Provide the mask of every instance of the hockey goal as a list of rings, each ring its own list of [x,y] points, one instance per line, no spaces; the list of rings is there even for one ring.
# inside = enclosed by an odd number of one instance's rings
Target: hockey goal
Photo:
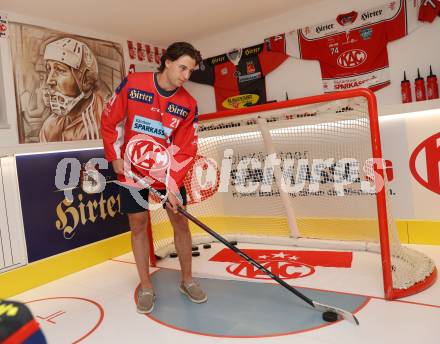
[[[362,89],[317,96],[216,113],[202,116],[198,125],[199,147],[197,159],[185,182],[189,200],[188,211],[229,240],[244,242],[370,251],[381,255],[385,296],[389,300],[417,293],[434,283],[437,272],[433,261],[423,254],[401,244],[397,227],[392,215],[386,175],[383,168],[376,101],[373,92]],[[173,232],[164,209],[151,211],[151,224],[155,256],[165,256],[173,250]],[[214,240],[192,224],[193,243],[209,242]],[[153,253],[150,260],[156,262]]]

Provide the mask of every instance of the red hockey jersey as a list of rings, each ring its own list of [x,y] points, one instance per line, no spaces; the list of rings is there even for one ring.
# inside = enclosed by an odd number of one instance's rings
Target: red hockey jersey
[[[418,0],[399,0],[390,2],[382,6],[358,12],[353,11],[349,13],[338,15],[336,19],[321,24],[310,26],[284,34],[266,39],[266,43],[270,45],[269,49],[273,51],[282,51],[294,57],[310,60],[318,60],[320,64],[324,92],[331,92],[351,89],[361,87],[368,87],[375,91],[390,84],[387,43],[405,36],[417,27],[417,20]]]
[[[114,95],[101,116],[101,127],[106,160],[111,161],[118,159],[125,159],[138,174],[150,177],[154,182],[152,186],[163,190],[166,184],[174,193],[182,185],[186,173],[192,166],[197,150],[197,139],[196,134],[198,118],[197,105],[193,97],[182,87],[170,92],[165,91],[159,87],[155,73],[149,72],[129,74],[122,82],[116,90]],[[123,182],[128,181],[122,176],[118,175],[118,179]]]
[[[419,14],[418,18],[420,21],[429,22],[433,22],[436,16],[439,15],[440,17],[440,1],[438,0],[422,0],[422,4],[420,6]]]
[[[194,82],[210,85],[214,87],[217,111],[251,106],[257,104],[261,104],[266,102],[266,92],[265,79],[266,75],[276,68],[289,57],[283,52],[269,52],[266,47],[264,43],[242,49],[238,49],[225,54],[209,58],[203,60],[199,69],[192,73],[190,80]]]

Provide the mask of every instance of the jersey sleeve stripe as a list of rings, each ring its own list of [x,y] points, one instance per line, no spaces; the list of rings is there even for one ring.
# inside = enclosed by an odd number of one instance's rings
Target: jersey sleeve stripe
[[[113,148],[117,159],[122,159],[121,154],[121,148],[124,143],[125,128],[125,124],[128,117],[124,117],[124,119],[118,123],[117,124],[115,128],[117,133],[117,137],[114,143],[113,144]]]

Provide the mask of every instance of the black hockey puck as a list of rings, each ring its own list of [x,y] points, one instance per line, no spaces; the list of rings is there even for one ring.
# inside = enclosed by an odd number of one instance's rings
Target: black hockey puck
[[[322,314],[322,316],[323,320],[327,322],[334,322],[338,320],[338,314],[332,311],[327,311]]]
[[[160,256],[155,254],[155,255],[156,260],[160,260],[163,258]]]
[[[198,246],[192,246],[192,251],[198,251],[199,250]]]
[[[192,254],[193,258],[194,257],[200,256],[200,252],[198,251],[193,251]]]
[[[230,241],[230,244],[235,246],[236,244],[237,246],[237,241],[233,240],[234,241]]]
[[[211,248],[211,244],[207,243],[203,245],[204,250],[205,249],[207,249]]]
[[[171,252],[170,255],[171,258],[175,258],[179,256],[178,255],[176,252]]]

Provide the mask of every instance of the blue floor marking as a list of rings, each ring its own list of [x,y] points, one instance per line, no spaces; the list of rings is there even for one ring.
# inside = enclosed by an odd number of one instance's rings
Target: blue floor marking
[[[327,324],[322,319],[322,314],[314,310],[302,300],[280,285],[270,283],[260,283],[231,280],[199,279],[200,283],[208,295],[208,301],[203,304],[196,304],[192,302],[178,290],[180,271],[165,269],[161,269],[152,275],[153,284],[157,298],[155,308],[151,316],[164,324],[183,330],[207,335],[239,337],[268,336],[278,335],[311,329]],[[297,288],[302,293],[314,300],[331,306],[335,306],[352,312],[365,303],[368,297],[356,295]]]

